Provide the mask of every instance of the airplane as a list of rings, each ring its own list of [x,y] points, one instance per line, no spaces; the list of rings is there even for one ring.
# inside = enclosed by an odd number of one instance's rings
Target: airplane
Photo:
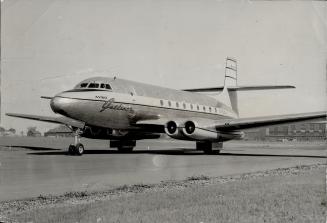
[[[110,148],[116,148],[121,152],[131,152],[136,145],[136,140],[149,139],[158,139],[163,132],[173,139],[195,141],[197,150],[202,150],[205,154],[219,153],[225,141],[244,138],[243,130],[252,128],[298,122],[326,120],[326,111],[295,114],[245,118],[239,118],[237,93],[241,91],[264,90],[296,88],[289,85],[240,86],[237,82],[237,60],[227,57],[225,65],[225,74],[224,85],[219,87],[176,90],[118,78],[100,77],[95,77],[84,80],[79,83],[72,89],[60,93],[52,97],[40,97],[50,100],[50,105],[53,112],[59,114],[59,117],[54,117],[12,113],[6,113],[9,116],[66,125],[74,132],[75,138],[74,143],[68,146],[68,153],[72,155],[83,155],[85,146],[80,142],[80,137],[110,140]],[[219,94],[212,94],[212,92],[219,92]]]

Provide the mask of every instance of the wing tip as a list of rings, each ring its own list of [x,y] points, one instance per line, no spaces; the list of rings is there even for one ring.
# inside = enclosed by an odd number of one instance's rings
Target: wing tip
[[[6,116],[14,116],[18,114],[12,113],[5,113]]]
[[[47,96],[42,96],[39,98],[44,99],[49,99],[49,100],[53,99],[53,97]]]

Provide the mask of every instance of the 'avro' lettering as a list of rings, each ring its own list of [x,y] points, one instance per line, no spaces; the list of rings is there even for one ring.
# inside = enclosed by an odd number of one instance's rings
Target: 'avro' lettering
[[[117,104],[116,102],[115,104],[115,100],[116,99],[112,98],[102,104],[102,109],[99,111],[102,112],[108,109],[119,110],[127,111],[129,112],[133,112],[133,110],[130,106],[126,106],[121,103]]]

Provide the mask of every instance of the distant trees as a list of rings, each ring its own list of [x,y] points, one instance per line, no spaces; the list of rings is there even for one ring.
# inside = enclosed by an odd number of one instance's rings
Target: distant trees
[[[35,129],[38,127],[28,127],[27,130],[27,135],[28,137],[32,137],[41,136],[41,133]]]
[[[10,136],[15,135],[16,131],[14,128],[9,128],[11,129],[7,130],[3,127],[0,127],[0,136]]]
[[[16,130],[14,128],[10,128],[8,131],[14,134],[16,133]]]

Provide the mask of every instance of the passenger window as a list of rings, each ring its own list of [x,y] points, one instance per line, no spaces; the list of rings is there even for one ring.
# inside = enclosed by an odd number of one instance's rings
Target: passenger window
[[[211,106],[210,108],[209,106],[209,112],[213,111],[212,110]]]
[[[184,102],[183,104],[183,108],[186,109],[186,106]]]
[[[170,108],[171,106],[171,101],[168,101],[168,104]]]
[[[99,84],[97,83],[90,83],[88,87],[89,88],[99,88]]]
[[[215,113],[217,113],[217,108],[215,106]]]
[[[206,111],[206,109],[204,105],[203,107],[203,111]]]
[[[193,110],[193,105],[191,103],[190,106],[191,110]]]
[[[179,107],[179,103],[177,101],[176,103],[176,107],[178,108]]]
[[[164,104],[163,100],[160,100],[160,101],[161,106],[165,105]]]
[[[82,88],[86,88],[88,84],[89,83],[83,83],[79,86]]]
[[[197,105],[197,110],[199,110],[199,105]]]

